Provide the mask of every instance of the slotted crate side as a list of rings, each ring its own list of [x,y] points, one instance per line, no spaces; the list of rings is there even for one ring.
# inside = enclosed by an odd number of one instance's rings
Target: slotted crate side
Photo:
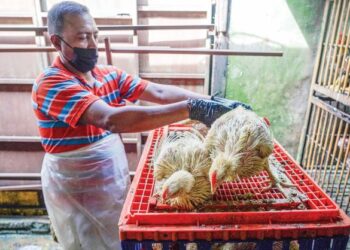
[[[297,240],[293,240],[289,239],[285,240],[263,240],[231,241],[208,241],[204,240],[188,241],[178,241],[175,243],[171,241],[161,241],[163,242],[148,240],[142,242],[126,240],[121,242],[123,250],[152,250],[157,249],[168,250],[177,249],[181,250],[192,249],[200,249],[204,250],[213,249],[261,249],[265,250],[288,249],[311,250],[328,249],[338,249],[336,250],[346,249],[346,245],[348,240],[348,236],[339,236],[331,238],[326,237],[312,238],[305,238]],[[224,245],[226,244],[232,244],[230,245]],[[195,244],[195,247],[192,245]]]
[[[135,240],[142,241],[146,240],[165,241],[190,240],[188,241],[199,240],[205,240],[209,241],[222,240],[245,240],[249,239],[253,240],[276,239],[292,239],[309,238],[324,237],[349,236],[350,224],[349,218],[342,211],[339,217],[339,221],[335,222],[301,223],[276,223],[272,224],[266,223],[254,224],[234,223],[227,225],[207,225],[203,224],[193,225],[134,225],[119,224],[120,240]]]
[[[328,96],[347,105],[350,105],[350,87],[349,83],[350,59],[350,52],[349,48],[350,42],[350,2],[346,0],[339,0],[335,1],[327,1],[324,14],[324,25],[323,34],[320,41],[319,50],[320,55],[315,68],[316,70],[314,80],[312,84],[312,89]]]
[[[326,191],[339,205],[346,213],[350,214],[350,180],[349,182],[350,168],[350,115],[319,99],[313,98],[312,101],[311,122],[306,134],[306,140],[304,152],[302,159],[302,164],[306,170],[322,189]]]

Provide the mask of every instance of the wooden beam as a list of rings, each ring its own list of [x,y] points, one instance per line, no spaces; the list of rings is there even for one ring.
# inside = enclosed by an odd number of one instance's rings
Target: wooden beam
[[[213,94],[218,95],[225,97],[226,89],[226,79],[227,73],[228,59],[227,55],[215,55],[212,59],[212,73],[210,94],[213,95]],[[215,49],[223,49],[227,50],[229,48],[228,41],[229,40],[227,36],[222,32],[220,32],[216,38],[215,41]]]
[[[128,15],[116,15],[112,16],[94,16],[94,19],[97,25],[131,25],[132,23],[132,17]],[[46,26],[47,22],[47,12],[42,12],[41,15],[43,22]]]
[[[0,142],[12,142],[23,143],[30,142],[28,143],[35,142],[39,142],[41,141],[39,136],[7,136],[1,135],[0,138]]]
[[[204,79],[195,79],[187,78],[189,79],[173,78],[151,78],[143,77],[142,79],[161,84],[165,84],[169,85],[180,86],[184,87],[187,86],[193,90],[195,90],[191,87],[196,87],[205,88],[203,87],[204,83]]]
[[[130,30],[134,31],[143,30],[191,30],[196,30],[203,29],[212,31],[216,27],[212,24],[201,24],[197,25],[97,25],[97,28],[101,31],[111,31]],[[17,32],[21,31],[30,32],[35,32],[41,34],[47,31],[47,26],[39,26],[17,25],[0,25],[0,31],[7,32]]]
[[[0,141],[0,150],[3,151],[16,151],[17,153],[24,152],[42,152],[44,153],[42,146],[40,142],[25,142],[7,141]]]
[[[207,13],[205,10],[201,11],[202,10],[195,11],[197,10],[191,11],[193,10],[184,11],[184,9],[178,11],[176,10],[159,10],[155,8],[153,9],[148,8],[148,10],[147,11],[144,7],[142,9],[138,11],[138,16],[141,18],[173,18],[184,19],[188,18],[195,19],[205,19],[207,15]]]
[[[345,122],[350,124],[350,114],[348,114],[339,110],[335,107],[331,105],[326,103],[318,98],[313,96],[312,98],[311,96],[311,102],[316,105],[337,117]]]
[[[24,24],[32,25],[33,23],[32,16],[21,15],[17,15],[17,14],[15,15],[0,15],[0,24],[8,24],[10,25],[19,24],[23,25]]]
[[[212,72],[212,56],[211,55],[205,58],[205,69],[206,67],[205,73],[204,71],[205,77],[203,83],[203,94],[205,94],[209,95],[210,93],[211,80]],[[213,44],[214,36],[215,32],[207,32],[207,34],[204,47],[208,49],[212,49],[213,48]],[[213,3],[211,3],[211,4],[207,6],[207,13],[206,22],[212,23],[213,24],[214,20],[214,12]]]
[[[205,78],[205,74],[199,74],[201,73],[195,74],[196,73],[191,74],[187,73],[141,73],[138,75],[142,78],[155,78],[174,79],[203,79]]]
[[[10,84],[25,85],[30,84],[32,85],[34,81],[34,79],[28,78],[17,79],[16,77],[16,79],[12,78],[0,78],[0,84]]]
[[[34,0],[34,7],[33,24],[36,26],[43,26],[43,20],[40,15],[43,11],[42,6],[43,8],[43,5],[42,0]],[[37,56],[41,59],[37,61],[38,66],[41,68],[46,68],[51,65],[50,64],[50,55],[46,54],[41,54]],[[40,34],[36,33],[35,40],[35,45],[39,47],[43,46],[47,46],[51,43],[45,37]]]
[[[22,151],[31,152],[38,152],[43,151],[43,150],[39,136],[6,136],[2,135],[1,137],[0,135],[0,150],[3,151],[13,151],[24,152]]]
[[[216,10],[215,17],[216,31],[219,32],[227,33],[229,22],[228,24],[230,10],[229,5],[229,0],[219,0],[221,1],[216,1]]]
[[[279,51],[264,52],[258,51],[238,51],[223,49],[224,50],[216,49],[186,49],[176,48],[142,47],[111,47],[111,53],[126,53],[149,54],[178,54],[201,55],[217,55],[240,56],[267,56],[278,57],[283,56],[283,52]],[[18,46],[14,47],[6,46],[2,46],[0,49],[0,53],[12,53],[17,52],[21,53],[30,52],[54,52],[56,51],[54,47],[22,47]],[[100,47],[98,50],[101,51],[105,51],[105,48]]]
[[[139,76],[143,79],[158,83],[165,84],[173,85],[177,86],[181,85],[192,86],[203,86],[205,78],[205,74],[197,74],[175,73],[140,73]]]
[[[138,76],[144,79],[155,82],[162,82],[173,85],[191,85],[198,86],[203,85],[204,80],[205,76],[204,74],[197,74],[175,73],[140,73]],[[35,79],[20,79],[0,78],[0,92],[28,92],[32,90],[32,86]]]
[[[31,190],[40,190],[42,189],[42,185],[40,184],[34,184],[30,185],[21,185],[5,186],[0,186],[0,192],[3,191],[14,191]]]
[[[135,31],[142,30],[193,30],[197,30],[201,29],[210,30],[210,31],[214,30],[215,26],[211,24],[205,24],[201,25],[122,25],[118,26],[114,25],[104,25],[98,26],[98,29],[102,31],[102,30],[106,31],[110,30],[114,31],[115,30],[131,30]]]
[[[314,90],[331,98],[345,105],[350,106],[350,99],[349,95],[344,94],[334,91],[333,91],[326,87],[318,85],[319,84],[313,84],[312,86],[313,90]]]
[[[32,86],[34,81],[34,79],[17,79],[3,78],[1,79],[0,80],[0,93],[1,91],[4,92],[28,92],[32,90]]]
[[[272,52],[250,51],[238,51],[230,50],[208,49],[192,49],[170,48],[158,48],[156,47],[152,48],[146,47],[148,48],[138,47],[133,48],[131,47],[111,47],[111,51],[115,53],[127,53],[150,54],[179,54],[202,55],[218,55],[241,56],[269,56],[278,57],[283,55],[283,52],[279,51]]]
[[[109,37],[105,37],[104,40],[105,47],[106,59],[108,65],[113,65],[112,54],[110,49],[111,43],[110,39]]]
[[[0,173],[0,180],[8,180],[27,181],[41,181],[41,174],[39,173]],[[27,190],[33,188],[36,190],[38,187],[39,191],[41,188],[41,184],[37,184],[33,185],[26,185],[6,186],[2,186],[0,187],[0,191],[4,191]],[[129,171],[130,178],[133,178],[135,175],[135,171]]]
[[[0,48],[0,53],[22,53],[31,52],[29,53],[36,52],[54,52],[56,51],[54,47],[48,46],[39,47],[31,46],[14,46],[16,47],[4,46],[2,45]]]
[[[1,135],[0,138],[0,142],[14,142],[18,143],[35,142],[41,142],[40,136],[7,136]],[[124,137],[123,136],[122,141],[127,144],[132,144],[137,143],[137,138],[129,137]]]
[[[40,137],[38,136],[0,136],[0,150],[3,151],[34,152],[44,152],[41,143]],[[136,146],[139,142],[137,138],[124,137],[122,139],[126,153],[131,153],[136,152]]]
[[[26,45],[31,44],[35,45],[35,38],[36,38],[34,34],[30,34],[28,33],[24,36],[21,35],[21,36],[13,34],[9,34],[9,33],[4,34],[5,32],[4,32],[0,34],[0,44],[15,44]]]
[[[0,173],[0,180],[41,180],[41,174],[39,173]]]
[[[186,6],[185,9],[183,5],[180,5],[176,6],[168,5],[165,9],[164,5],[150,5],[152,6],[146,5],[141,5],[137,7],[137,10],[140,12],[177,12],[184,13],[182,12],[197,13],[206,13],[206,9],[202,8],[200,7],[202,6]]]
[[[216,34],[214,44],[214,49],[225,49],[225,50],[229,49],[229,40],[228,31],[230,11],[229,4],[230,0],[221,0],[216,2],[215,14]],[[212,59],[212,70],[210,94],[218,94],[224,97],[226,92],[226,80],[227,74],[228,58],[227,56],[215,55]]]

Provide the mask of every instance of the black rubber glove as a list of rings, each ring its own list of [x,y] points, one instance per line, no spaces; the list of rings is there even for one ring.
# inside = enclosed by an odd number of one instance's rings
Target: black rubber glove
[[[227,106],[222,104],[215,101],[203,99],[188,99],[188,105],[189,115],[190,119],[195,120],[197,120],[203,123],[207,126],[210,127],[214,121],[222,115],[233,109]]]
[[[232,100],[231,100],[217,96],[213,95],[215,96],[211,96],[211,100],[212,100],[224,105],[233,109],[238,108],[236,107],[241,106],[248,110],[252,110],[251,106],[247,104],[238,101]]]

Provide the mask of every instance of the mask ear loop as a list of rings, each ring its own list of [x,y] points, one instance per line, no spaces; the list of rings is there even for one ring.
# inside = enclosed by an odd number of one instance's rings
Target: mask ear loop
[[[56,34],[55,34],[60,40],[74,51],[74,48],[70,45],[60,36]],[[71,60],[68,59],[63,53],[62,51],[61,53],[64,58],[73,68],[77,70],[75,66],[72,64]]]
[[[72,49],[74,48],[68,44],[61,36],[57,35],[56,36],[69,47]]]

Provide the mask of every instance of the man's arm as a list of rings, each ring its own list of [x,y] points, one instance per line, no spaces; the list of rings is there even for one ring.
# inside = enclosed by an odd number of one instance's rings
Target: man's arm
[[[187,103],[187,101],[176,102],[172,104],[152,106],[148,107],[136,106],[112,107],[107,104],[102,100],[98,100],[90,105],[83,114],[79,121],[80,124],[90,124],[110,131],[116,133],[122,133],[139,132],[153,129],[172,123],[189,118],[189,113]]]
[[[160,104],[166,104],[173,103],[186,100],[191,98],[192,99],[210,99],[210,96],[206,95],[200,94],[183,89],[175,86],[158,84],[157,83],[149,82],[146,88],[139,98],[141,100],[147,101]]]
[[[146,107],[137,106],[115,107],[110,106],[101,100],[97,100],[86,109],[79,121],[80,124],[90,124],[110,131],[116,133],[122,133],[137,132],[154,129],[159,127],[189,118],[200,121],[209,126],[220,116],[234,108],[218,102],[210,100],[210,96],[199,94],[172,86],[153,83],[149,83],[139,99],[157,103],[165,105],[161,105]]]
[[[178,87],[149,82],[144,92],[140,95],[139,99],[164,105],[151,106],[147,107],[137,106],[130,106],[114,108],[102,101],[97,101],[90,105],[79,120],[79,123],[84,124],[90,124],[117,133],[124,133],[137,132],[154,129],[162,126],[189,118],[189,114],[187,102],[188,99],[210,99],[210,96],[195,93]]]

